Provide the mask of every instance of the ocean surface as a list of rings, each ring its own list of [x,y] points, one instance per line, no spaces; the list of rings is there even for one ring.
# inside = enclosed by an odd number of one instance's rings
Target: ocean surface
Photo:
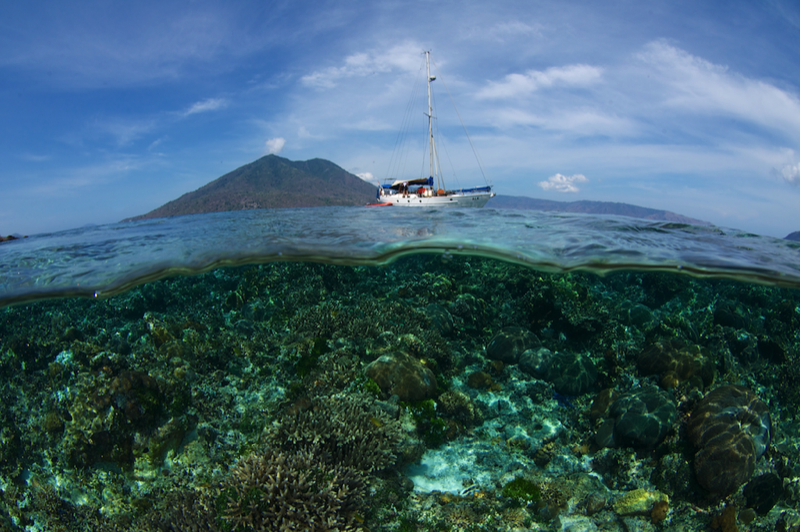
[[[0,531],[33,530],[443,530],[800,530],[800,244],[729,229],[617,217],[492,209],[434,210],[315,208],[229,212],[87,227],[0,243]]]

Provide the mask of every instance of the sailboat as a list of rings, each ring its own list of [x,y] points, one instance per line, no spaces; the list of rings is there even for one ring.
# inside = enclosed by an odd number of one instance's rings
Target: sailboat
[[[447,189],[442,175],[436,140],[434,136],[432,94],[431,83],[437,78],[431,75],[430,66],[430,51],[424,51],[425,56],[427,80],[427,101],[428,139],[430,170],[429,176],[415,179],[395,179],[378,187],[375,206],[422,207],[482,207],[495,195],[490,185],[471,188]]]

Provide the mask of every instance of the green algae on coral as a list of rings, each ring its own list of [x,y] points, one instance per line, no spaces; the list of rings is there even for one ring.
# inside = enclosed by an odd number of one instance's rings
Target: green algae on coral
[[[437,406],[433,398],[421,401],[413,402],[401,402],[401,406],[409,413],[415,424],[417,433],[429,447],[438,447],[447,440],[447,426],[445,422],[437,413]]]
[[[541,500],[541,491],[538,484],[521,476],[515,478],[504,485],[501,492],[503,497],[523,501],[528,504],[537,502]]]

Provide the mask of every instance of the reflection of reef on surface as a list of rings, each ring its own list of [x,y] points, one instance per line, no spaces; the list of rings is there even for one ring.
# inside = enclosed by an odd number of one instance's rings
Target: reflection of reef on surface
[[[285,263],[243,267],[154,282],[107,300],[64,300],[0,309],[0,529],[187,530],[259,530],[286,504],[285,523],[312,529],[309,521],[327,519],[341,528],[392,532],[402,530],[706,530],[713,516],[735,505],[733,519],[758,531],[800,525],[800,420],[795,418],[800,404],[800,297],[788,290],[662,274],[550,275],[488,259],[428,256],[408,257],[382,268]],[[740,460],[716,460],[734,448]],[[279,495],[291,487],[295,500]]]

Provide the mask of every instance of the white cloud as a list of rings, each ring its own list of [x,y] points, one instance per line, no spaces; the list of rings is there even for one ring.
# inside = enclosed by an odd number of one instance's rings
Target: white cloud
[[[559,173],[557,173],[546,181],[542,181],[537,184],[545,191],[553,190],[558,192],[571,193],[579,192],[579,188],[574,183],[585,183],[589,181],[583,174],[577,174],[570,176],[565,176]]]
[[[387,51],[379,54],[357,53],[346,57],[342,66],[336,67],[329,67],[301,77],[301,83],[306,86],[318,88],[334,88],[340,79],[365,76],[378,73],[385,73],[397,70],[408,72],[415,72],[419,67],[422,47],[412,43],[407,43],[393,47]]]
[[[364,172],[360,173],[356,173],[355,175],[365,181],[371,184],[379,184],[377,179],[375,179],[375,178],[371,172]]]
[[[781,171],[781,174],[784,180],[791,185],[800,186],[800,163],[796,164],[789,164],[784,166]]]
[[[185,117],[193,114],[217,110],[226,107],[228,102],[222,98],[210,98],[193,104],[184,114]]]
[[[601,78],[603,69],[583,64],[560,67],[551,67],[544,71],[530,70],[523,74],[515,73],[509,74],[501,82],[491,82],[477,93],[477,98],[490,99],[501,99],[525,96],[542,88],[546,88],[558,85],[573,86],[586,86],[596,83]]]
[[[265,142],[265,147],[268,154],[279,154],[282,150],[285,144],[285,138],[280,137],[270,139]]]
[[[795,139],[800,139],[800,97],[763,81],[752,79],[729,71],[727,67],[714,64],[663,42],[659,41],[648,45],[643,53],[639,54],[639,59],[655,69],[654,74],[669,89],[665,95],[665,103],[670,106],[682,108],[695,112],[733,116],[764,127],[782,130]]]

